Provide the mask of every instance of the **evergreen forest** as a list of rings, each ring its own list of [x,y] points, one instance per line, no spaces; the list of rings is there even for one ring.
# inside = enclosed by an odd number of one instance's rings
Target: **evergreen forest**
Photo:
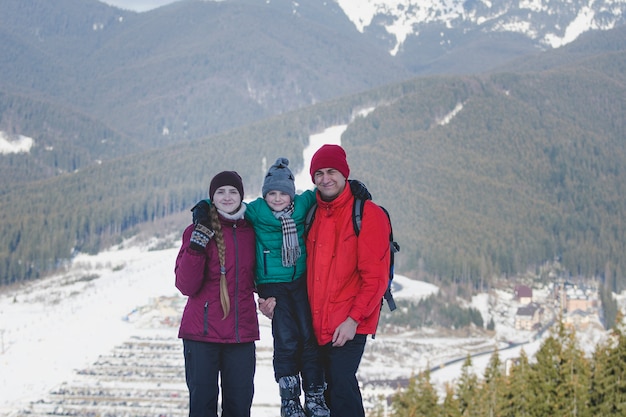
[[[417,77],[302,107],[237,127],[225,127],[218,133],[183,140],[162,134],[167,122],[154,131],[153,144],[79,108],[82,103],[62,105],[50,95],[22,91],[0,92],[0,131],[33,137],[35,143],[28,153],[0,153],[0,285],[10,285],[41,277],[63,267],[77,252],[96,252],[161,220],[184,215],[200,199],[205,197],[211,176],[224,169],[236,169],[243,177],[248,199],[258,195],[266,168],[279,156],[287,157],[294,172],[305,168],[302,154],[311,136],[333,126],[346,126],[341,141],[347,152],[352,177],[365,183],[377,202],[389,209],[401,251],[396,260],[397,272],[431,282],[487,289],[496,278],[509,277],[555,259],[574,277],[600,277],[607,293],[626,289],[626,168],[626,26],[605,32],[588,34],[566,47],[528,56],[522,61],[484,74]],[[186,220],[158,233],[180,233]]]
[[[589,356],[577,345],[575,333],[561,324],[546,338],[533,358],[529,359],[522,349],[520,357],[513,361],[502,361],[498,352],[493,353],[483,375],[476,375],[472,370],[472,358],[468,356],[463,365],[461,374],[455,382],[447,384],[444,392],[439,392],[431,381],[431,372],[427,370],[411,377],[406,387],[398,390],[389,400],[391,412],[386,415],[393,417],[525,417],[595,417],[626,416],[626,393],[624,382],[626,375],[626,336],[623,326],[613,329],[607,341],[598,345]],[[380,408],[373,416],[382,417],[384,412]]]
[[[134,233],[138,226],[189,210],[207,191],[209,178],[222,169],[234,169],[242,173],[248,198],[258,194],[267,165],[279,155],[289,157],[293,171],[303,168],[302,152],[310,135],[334,125],[348,125],[341,139],[351,167],[351,176],[365,182],[376,200],[390,211],[396,237],[403,249],[396,261],[398,271],[418,278],[479,286],[489,285],[491,277],[509,276],[556,258],[575,276],[601,277],[610,291],[625,289],[626,214],[626,52],[611,52],[540,72],[501,72],[480,76],[420,78],[309,107],[206,138],[161,149],[116,156],[86,165],[71,164],[80,155],[68,152],[55,156],[58,175],[36,179],[49,154],[36,152],[3,156],[3,181],[0,190],[0,277],[3,285],[40,277],[62,266],[76,251],[95,252],[115,240]],[[100,128],[101,135],[119,143],[123,138]]]

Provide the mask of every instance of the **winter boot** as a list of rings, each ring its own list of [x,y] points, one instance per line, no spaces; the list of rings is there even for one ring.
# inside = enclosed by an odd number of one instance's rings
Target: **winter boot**
[[[307,417],[330,417],[331,413],[325,402],[324,393],[325,389],[324,386],[314,386],[305,390],[305,403],[304,410]]]
[[[281,417],[307,417],[300,403],[300,392],[301,394],[300,380],[299,376],[287,376],[283,377],[280,377],[278,382],[280,391],[281,403]]]

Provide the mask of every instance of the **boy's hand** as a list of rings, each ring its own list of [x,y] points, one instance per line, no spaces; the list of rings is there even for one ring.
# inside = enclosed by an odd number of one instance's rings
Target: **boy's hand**
[[[192,221],[195,226],[200,222],[206,225],[210,224],[209,214],[209,210],[210,204],[205,200],[201,200],[191,209],[192,213]]]
[[[189,247],[195,251],[202,252],[205,250],[207,244],[214,235],[214,231],[210,227],[209,210],[210,206],[208,202],[204,200],[201,200],[191,209],[192,213],[192,220],[195,227],[192,233]]]
[[[260,298],[258,300],[259,310],[267,317],[270,319],[274,318],[273,317],[274,311],[276,304],[276,300],[274,297],[270,297],[266,299]]]

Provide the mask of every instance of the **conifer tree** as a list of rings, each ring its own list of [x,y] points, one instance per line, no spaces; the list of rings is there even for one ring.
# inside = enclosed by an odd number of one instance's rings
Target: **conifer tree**
[[[626,416],[626,337],[624,333],[623,314],[618,312],[616,325],[612,330],[610,337],[604,344],[597,347],[594,353],[591,393],[591,406],[592,415],[603,416]]]
[[[484,401],[482,403],[482,407],[484,411],[482,414],[486,417],[492,417],[501,416],[504,403],[505,378],[502,371],[502,363],[500,359],[497,347],[492,355],[485,371],[482,387]]]
[[[588,362],[584,357],[584,353],[577,347],[574,333],[566,330],[563,321],[558,321],[556,331],[545,340],[536,355],[537,363],[531,366],[530,383],[534,396],[534,400],[529,406],[529,410],[532,416],[572,416],[581,417],[589,415],[590,366]]]
[[[528,412],[529,404],[533,401],[532,395],[532,391],[529,386],[529,382],[530,366],[528,358],[523,348],[520,352],[520,356],[516,362],[511,366],[506,377],[506,386],[503,395],[503,403],[502,417],[528,417],[532,415]]]
[[[435,389],[431,383],[430,378],[430,370],[427,369],[416,376],[418,377],[411,376],[407,389],[394,395],[393,402],[394,417],[438,417],[438,397]]]
[[[460,403],[456,396],[453,385],[449,383],[446,383],[445,390],[446,392],[443,401],[441,405],[441,417],[462,417]]]
[[[461,370],[461,374],[457,386],[456,397],[459,403],[459,410],[461,411],[461,415],[468,417],[480,416],[479,383],[477,376],[472,371],[472,361],[470,355],[468,354]]]

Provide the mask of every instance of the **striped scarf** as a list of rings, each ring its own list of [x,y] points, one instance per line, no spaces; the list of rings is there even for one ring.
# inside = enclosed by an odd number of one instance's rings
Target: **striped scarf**
[[[293,202],[286,208],[279,212],[273,212],[274,215],[281,223],[283,239],[282,252],[281,250],[282,258],[282,264],[286,267],[291,267],[295,265],[297,260],[301,255],[301,250],[298,241],[297,229],[294,221],[291,217],[294,211],[294,205]]]

